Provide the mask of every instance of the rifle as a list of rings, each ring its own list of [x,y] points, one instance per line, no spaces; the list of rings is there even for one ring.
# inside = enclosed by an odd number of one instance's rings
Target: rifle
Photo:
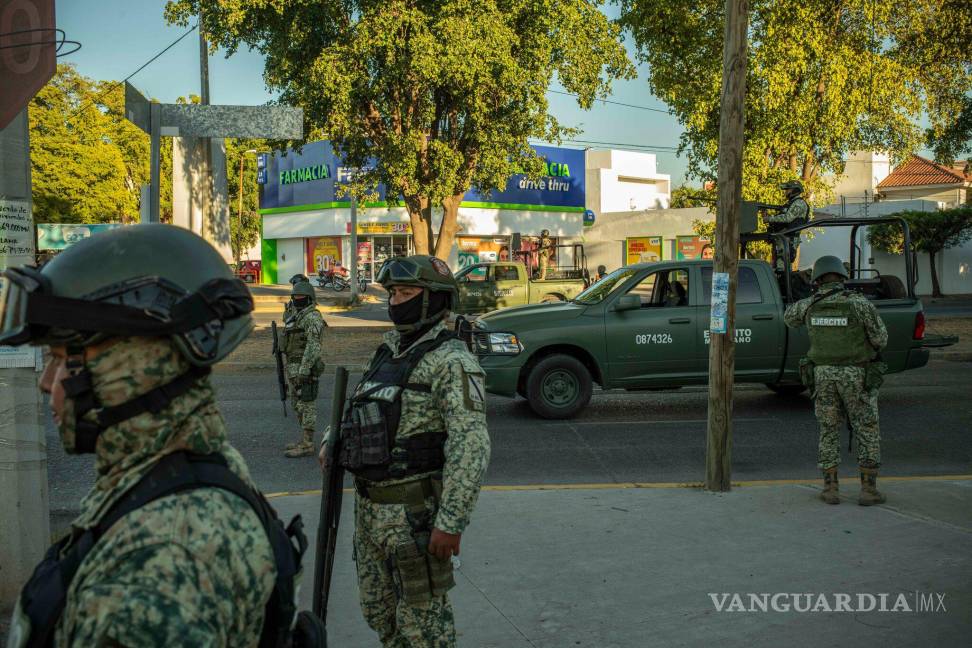
[[[283,352],[279,345],[276,322],[272,321],[271,325],[272,341],[272,353],[275,358],[280,398],[282,404],[284,416],[287,417],[287,411],[286,402],[288,390],[284,368]]]
[[[336,371],[331,413],[331,435],[326,445],[319,524],[317,538],[317,553],[315,563],[313,602],[313,613],[319,617],[326,628],[326,615],[333,569],[336,541],[341,511],[343,493],[344,469],[339,462],[342,439],[341,429],[348,382],[348,370],[344,367],[338,367]]]

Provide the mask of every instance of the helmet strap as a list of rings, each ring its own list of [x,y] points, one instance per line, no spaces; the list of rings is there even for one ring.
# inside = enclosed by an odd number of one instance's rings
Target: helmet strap
[[[66,398],[72,400],[73,421],[61,423],[73,428],[74,447],[66,450],[78,453],[95,453],[97,439],[101,432],[100,428],[84,418],[89,412],[98,408],[99,403],[93,388],[93,377],[85,362],[85,347],[76,345],[67,347],[66,369],[70,375],[61,382]]]

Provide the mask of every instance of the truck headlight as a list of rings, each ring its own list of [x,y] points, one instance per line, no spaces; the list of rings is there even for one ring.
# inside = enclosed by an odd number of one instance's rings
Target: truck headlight
[[[516,336],[510,333],[488,333],[489,350],[491,353],[502,354],[519,354],[523,348]]]

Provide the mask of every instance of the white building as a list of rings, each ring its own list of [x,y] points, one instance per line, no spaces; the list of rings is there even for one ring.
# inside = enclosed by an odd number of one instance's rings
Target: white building
[[[615,150],[596,151],[588,149],[586,159],[587,181],[587,208],[598,214],[663,209],[668,208],[671,194],[671,175],[658,173],[655,154]]]
[[[814,210],[814,218],[839,217],[871,217],[884,216],[906,210],[933,211],[969,203],[972,192],[972,176],[964,172],[966,162],[958,162],[952,167],[937,164],[919,156],[913,156],[892,171],[887,154],[871,152],[855,152],[849,156],[845,173],[835,185],[834,203]],[[942,291],[947,294],[972,294],[972,245],[967,245],[947,250],[936,256],[936,268]],[[845,259],[849,256],[848,232],[836,228],[814,232],[814,238],[801,245],[800,266],[806,268],[822,255],[833,254]],[[876,268],[880,273],[905,277],[905,264],[902,256],[886,254],[872,249],[863,230],[857,240],[865,267]],[[918,281],[916,287],[917,294],[930,294],[932,290],[928,254],[919,254],[917,258]]]

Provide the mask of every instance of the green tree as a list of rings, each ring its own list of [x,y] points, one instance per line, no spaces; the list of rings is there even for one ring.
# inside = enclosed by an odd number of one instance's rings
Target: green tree
[[[256,154],[248,151],[262,152],[268,150],[268,145],[265,140],[255,139],[226,139],[226,150],[231,237],[231,246],[234,258],[238,263],[242,258],[244,253],[258,242],[261,230],[261,222],[258,210],[258,186],[256,180],[257,169]]]
[[[716,198],[716,194],[715,190],[707,190],[703,188],[696,188],[683,184],[673,189],[671,193],[670,208],[681,208],[710,207],[714,210]]]
[[[383,182],[392,200],[400,194],[410,215],[416,250],[447,258],[457,230],[457,209],[469,186],[485,191],[501,188],[514,172],[543,175],[543,163],[527,143],[531,137],[553,142],[574,132],[549,115],[545,91],[555,77],[584,109],[606,94],[613,79],[633,77],[634,70],[619,40],[619,29],[599,10],[604,0],[352,0],[341,2],[309,3],[272,0],[256,3],[243,0],[170,0],[165,10],[168,21],[185,25],[204,9],[204,28],[214,46],[223,46],[232,54],[243,44],[266,56],[265,79],[270,89],[280,91],[280,102],[304,108],[307,135],[331,139],[350,165],[363,169],[351,191],[363,197],[369,188]],[[441,207],[444,215],[436,239],[431,207]],[[370,158],[378,161],[376,168],[365,169]]]
[[[743,188],[744,199],[781,203],[778,183],[788,179],[801,178],[817,205],[827,200],[831,178],[844,172],[844,158],[850,150],[884,150],[901,160],[920,146],[925,138],[918,120],[926,113],[935,128],[948,123],[955,115],[954,99],[972,87],[967,44],[936,58],[922,50],[958,12],[968,16],[967,4],[945,0],[917,0],[882,2],[866,0],[752,0],[750,8]],[[640,59],[650,66],[649,83],[653,92],[670,106],[673,113],[686,128],[679,147],[688,155],[690,176],[714,180],[716,171],[724,23],[724,0],[700,0],[692,3],[663,0],[621,0],[621,22],[632,34]]]
[[[972,239],[972,206],[962,206],[955,208],[928,212],[908,210],[890,215],[906,220],[909,227],[912,247],[915,251],[928,253],[931,279],[934,298],[942,296],[935,260],[937,255],[944,250],[959,246]],[[869,227],[868,239],[872,246],[882,251],[892,254],[902,254],[904,250],[903,232],[897,224],[889,223]]]
[[[52,80],[33,98],[29,109],[34,215],[36,222],[77,223],[133,222],[139,219],[140,186],[149,182],[149,137],[124,118],[124,87],[112,82],[91,80],[77,73],[73,66],[61,64]],[[161,214],[171,220],[171,142],[164,138],[162,154],[162,192]]]

